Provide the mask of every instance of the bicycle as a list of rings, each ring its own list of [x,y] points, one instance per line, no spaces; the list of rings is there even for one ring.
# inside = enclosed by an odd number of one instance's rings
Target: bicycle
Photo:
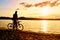
[[[17,24],[18,27],[16,27],[20,30],[23,30],[24,28],[24,27],[20,22],[22,21],[18,21]],[[12,23],[10,23],[7,25],[8,29],[13,29],[13,25],[15,24]]]

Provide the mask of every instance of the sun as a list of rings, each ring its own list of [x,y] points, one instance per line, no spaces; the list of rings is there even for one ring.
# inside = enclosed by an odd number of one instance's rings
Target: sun
[[[50,9],[50,6],[45,6],[43,7],[42,7],[40,11],[42,16],[44,16],[49,15],[51,7]]]

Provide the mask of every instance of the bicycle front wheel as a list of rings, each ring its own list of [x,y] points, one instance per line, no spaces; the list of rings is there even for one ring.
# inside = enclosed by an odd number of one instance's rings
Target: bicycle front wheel
[[[19,30],[23,30],[24,28],[25,27],[21,24],[19,24],[18,27]]]
[[[13,29],[13,25],[14,24],[10,23],[7,25],[8,29]]]

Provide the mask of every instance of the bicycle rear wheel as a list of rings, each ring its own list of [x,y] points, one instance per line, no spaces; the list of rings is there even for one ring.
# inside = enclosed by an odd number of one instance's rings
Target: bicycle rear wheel
[[[19,30],[23,30],[24,28],[25,27],[21,24],[19,24],[18,27]]]
[[[8,29],[13,29],[13,25],[14,24],[10,23],[7,25]]]

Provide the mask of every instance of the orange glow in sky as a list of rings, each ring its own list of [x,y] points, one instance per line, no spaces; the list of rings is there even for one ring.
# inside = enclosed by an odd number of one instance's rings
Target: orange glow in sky
[[[60,14],[60,11],[59,10],[60,10],[60,5],[59,4],[60,1],[57,0],[57,1],[55,0],[55,3],[54,0],[52,0],[52,1],[51,0],[2,0],[2,1],[0,1],[0,12],[1,13],[0,16],[6,16],[7,15],[7,16],[12,16],[12,15],[16,9],[19,8],[19,12],[18,13],[20,17],[20,14],[22,14],[23,16],[27,16],[30,15],[30,13],[32,13],[34,17],[35,13],[37,13],[37,17],[40,14],[40,17],[41,15],[45,16],[45,15],[48,15],[48,14],[54,14],[54,13]],[[51,5],[56,3],[56,5],[53,5],[53,7],[50,8],[49,6],[47,6],[48,4]],[[38,7],[35,6],[35,4],[39,4]],[[22,2],[25,2],[26,4],[22,3]],[[43,7],[40,7],[41,4]],[[51,4],[50,3],[49,1],[51,1]],[[23,5],[19,4],[22,3]],[[28,9],[30,9],[29,11]],[[28,15],[26,15],[27,13]],[[25,6],[27,6],[25,7]],[[41,11],[39,12],[39,11]],[[4,13],[6,13],[4,14]],[[7,14],[5,15],[5,14]],[[58,3],[58,4],[57,4]],[[57,6],[58,5],[58,6]],[[32,10],[32,11],[31,10]],[[51,11],[52,10],[52,11]],[[31,11],[31,12],[30,11]],[[25,14],[25,15],[24,14]]]

